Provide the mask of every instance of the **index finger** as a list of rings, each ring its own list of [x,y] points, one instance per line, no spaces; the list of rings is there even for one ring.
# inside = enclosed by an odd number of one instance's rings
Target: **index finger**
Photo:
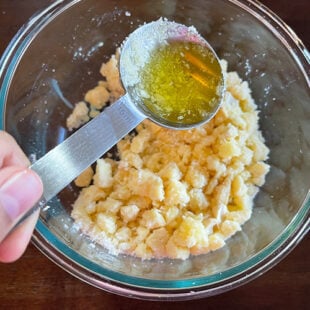
[[[5,132],[0,130],[0,168],[2,167],[13,166],[19,166],[26,167],[30,164],[28,159],[22,150],[19,146],[16,141],[12,136]]]

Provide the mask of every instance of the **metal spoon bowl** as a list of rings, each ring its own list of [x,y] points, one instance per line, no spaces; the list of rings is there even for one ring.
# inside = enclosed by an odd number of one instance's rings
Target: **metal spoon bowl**
[[[209,121],[217,112],[221,104],[224,91],[224,78],[222,72],[219,87],[219,100],[205,116],[204,120],[193,123],[177,122],[168,121],[160,115],[154,113],[144,104],[143,100],[137,91],[137,85],[140,80],[140,71],[147,61],[154,50],[159,46],[171,41],[192,42],[204,47],[213,54],[214,58],[220,67],[219,59],[214,51],[207,41],[200,35],[194,27],[190,27],[174,22],[163,19],[146,24],[132,32],[128,38],[124,43],[122,48],[120,60],[120,72],[121,80],[129,98],[127,103],[133,114],[137,110],[159,125],[173,129],[189,129],[200,125]]]

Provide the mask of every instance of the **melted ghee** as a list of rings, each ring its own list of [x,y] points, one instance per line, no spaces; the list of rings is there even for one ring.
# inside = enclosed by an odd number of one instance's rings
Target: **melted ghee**
[[[140,72],[140,77],[141,83],[139,87],[141,90],[140,95],[145,105],[152,113],[169,122],[184,124],[195,124],[204,121],[216,108],[221,98],[221,93],[223,85],[223,79],[220,65],[213,53],[208,48],[192,42],[172,41],[155,49],[151,55],[149,60]]]

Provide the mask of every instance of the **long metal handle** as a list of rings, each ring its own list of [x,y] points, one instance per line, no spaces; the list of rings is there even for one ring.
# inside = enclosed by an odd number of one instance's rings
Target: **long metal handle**
[[[125,95],[84,126],[78,130],[63,142],[57,146],[33,164],[30,168],[39,174],[43,182],[44,188],[44,197],[47,202],[58,193],[89,166],[110,149],[121,139],[138,125],[145,117],[133,107],[128,95]]]
[[[43,206],[71,182],[88,167],[116,144],[120,140],[146,118],[141,112],[140,113],[131,101],[128,95],[126,94],[81,128],[60,144],[30,166],[31,169],[38,173],[42,180],[44,189],[43,196],[39,203],[26,213],[14,226],[9,233],[13,230],[39,208]]]

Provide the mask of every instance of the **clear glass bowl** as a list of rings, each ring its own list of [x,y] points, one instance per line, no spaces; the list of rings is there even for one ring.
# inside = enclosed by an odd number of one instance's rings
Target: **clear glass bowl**
[[[148,299],[177,300],[209,296],[232,289],[260,275],[274,265],[294,247],[307,231],[309,227],[310,150],[309,57],[308,53],[296,35],[268,9],[255,1],[230,0],[154,1],[123,0],[117,1],[76,0],[72,1],[56,1],[49,7],[32,18],[17,34],[2,57],[0,65],[0,127],[12,134],[31,158],[39,158],[69,135],[64,122],[71,111],[57,91],[57,84],[65,98],[74,103],[82,99],[85,92],[96,84],[100,78],[99,71],[100,64],[107,60],[129,33],[142,23],[155,20],[162,16],[189,25],[194,25],[211,44],[219,56],[228,60],[230,70],[236,70],[249,83],[260,110],[261,127],[271,152],[269,162],[272,167],[265,184],[257,196],[252,218],[244,225],[243,230],[230,239],[225,247],[210,254],[197,256],[184,261],[166,259],[145,261],[122,255],[115,257],[93,243],[74,226],[70,214],[71,206],[78,193],[73,185],[69,186],[49,203],[50,207],[42,210],[33,239],[36,246],[58,265],[82,280],[102,289],[126,296]],[[54,169],[65,169],[65,162],[63,166]]]

